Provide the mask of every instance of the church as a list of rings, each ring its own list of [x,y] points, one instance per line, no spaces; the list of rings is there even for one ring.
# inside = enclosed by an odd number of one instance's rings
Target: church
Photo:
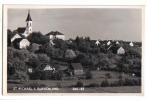
[[[17,31],[16,29],[17,33],[11,38],[11,41],[14,46],[15,47],[21,49],[21,48],[25,48],[30,45],[30,43],[27,39],[28,35],[30,35],[32,32],[32,19],[30,13],[30,11],[28,11],[28,15],[26,21],[26,27],[18,27]]]

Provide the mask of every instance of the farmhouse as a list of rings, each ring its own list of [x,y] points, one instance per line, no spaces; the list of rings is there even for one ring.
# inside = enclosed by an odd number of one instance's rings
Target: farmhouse
[[[134,45],[131,41],[129,45],[132,47],[134,46]]]
[[[107,45],[110,45],[112,43],[109,41],[108,40]]]
[[[117,50],[117,54],[125,54],[125,50],[121,47]]]
[[[94,43],[97,45],[101,44],[100,43],[98,40]]]
[[[41,71],[50,71],[54,72],[55,70],[55,68],[48,64],[40,64],[36,69],[36,70]]]
[[[18,38],[13,41],[13,46],[18,49],[26,48],[26,47],[30,45],[30,43],[27,39],[23,38]]]
[[[65,35],[57,31],[55,32],[52,31],[49,33],[45,35],[49,37],[49,39],[53,40],[56,39],[60,39],[65,40]]]
[[[119,44],[118,40],[115,44],[119,45],[117,44]]]
[[[79,63],[72,63],[71,62],[69,71],[71,71],[73,75],[83,75],[83,66]]]
[[[28,68],[28,72],[31,73],[33,72],[33,69],[32,68]]]

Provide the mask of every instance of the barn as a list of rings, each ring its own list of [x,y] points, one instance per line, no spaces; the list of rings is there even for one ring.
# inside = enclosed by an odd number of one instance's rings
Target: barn
[[[70,69],[69,69],[72,73],[74,75],[83,75],[83,66],[79,63],[71,63],[70,65]]]

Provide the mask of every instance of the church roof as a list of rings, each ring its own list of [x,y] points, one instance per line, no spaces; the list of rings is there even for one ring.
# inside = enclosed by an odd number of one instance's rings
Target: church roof
[[[26,20],[27,21],[32,21],[32,20],[29,12]]]
[[[20,33],[24,33],[26,29],[25,27],[18,27],[17,32]]]
[[[53,32],[55,31],[51,31],[50,33],[46,34],[47,36],[52,35],[65,35],[57,31]]]

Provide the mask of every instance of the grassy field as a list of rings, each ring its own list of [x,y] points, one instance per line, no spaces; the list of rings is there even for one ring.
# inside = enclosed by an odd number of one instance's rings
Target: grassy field
[[[109,79],[107,80],[111,83],[120,79],[117,77],[121,74],[117,72],[107,71],[92,71],[93,77],[93,79],[85,80],[87,79],[75,80],[27,80],[29,81],[22,83],[24,84],[8,83],[8,93],[14,93],[27,92],[25,93],[29,92],[31,93],[36,92],[34,93],[39,92],[44,92],[51,93],[49,92],[56,93],[77,93],[75,92],[82,93],[140,93],[141,91],[141,86],[128,86],[112,87],[98,87],[84,88],[84,90],[81,90],[79,87],[78,90],[73,90],[73,88],[71,87],[69,87],[74,85],[79,81],[81,81],[82,82],[84,86],[94,83],[98,84],[100,85],[103,80],[105,80],[106,77],[105,76],[106,73],[110,73],[111,76],[113,76]],[[41,91],[31,90],[32,91],[28,90],[15,90],[14,92],[13,87],[17,87],[22,88],[29,86],[31,84],[37,84],[35,83],[40,84],[42,84],[50,88],[54,87],[59,89],[57,90],[45,90]],[[130,74],[125,74],[124,77],[130,78],[134,78],[129,75]],[[135,77],[135,79],[139,79],[139,77]]]

